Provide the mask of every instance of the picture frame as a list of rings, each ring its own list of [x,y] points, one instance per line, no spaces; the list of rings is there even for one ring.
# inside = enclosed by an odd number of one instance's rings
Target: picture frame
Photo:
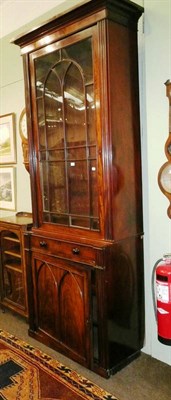
[[[1,167],[0,170],[0,209],[8,210],[12,210],[11,211],[16,209],[16,199],[15,190],[16,186],[15,177],[16,179],[15,172],[15,168],[13,167]]]
[[[15,120],[15,116],[14,112],[9,114],[1,115],[0,118],[0,164],[11,164],[16,163],[16,141]]]

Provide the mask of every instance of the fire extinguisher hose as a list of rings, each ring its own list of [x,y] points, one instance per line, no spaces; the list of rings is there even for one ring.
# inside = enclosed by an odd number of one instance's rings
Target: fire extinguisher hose
[[[151,281],[152,289],[152,296],[153,304],[154,312],[156,321],[157,323],[157,313],[156,300],[155,285],[155,273],[157,265],[162,261],[163,261],[163,258],[160,258],[154,265],[152,272],[152,283]]]

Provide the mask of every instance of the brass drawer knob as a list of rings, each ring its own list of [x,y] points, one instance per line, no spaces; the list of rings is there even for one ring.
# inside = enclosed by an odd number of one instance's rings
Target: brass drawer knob
[[[77,248],[73,248],[72,251],[72,253],[76,255],[80,253],[80,250]]]
[[[46,246],[47,248],[47,242],[44,241],[40,241],[40,246],[45,248]]]

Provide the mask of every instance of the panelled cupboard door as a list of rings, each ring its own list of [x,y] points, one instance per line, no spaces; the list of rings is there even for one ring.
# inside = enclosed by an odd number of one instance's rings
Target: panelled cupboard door
[[[33,279],[35,302],[35,319],[36,331],[41,337],[41,332],[51,339],[57,347],[65,354],[86,365],[89,365],[90,332],[89,329],[90,314],[88,297],[89,295],[89,272],[78,265],[77,267],[72,263],[67,262],[51,257],[34,254],[32,262],[33,268]]]

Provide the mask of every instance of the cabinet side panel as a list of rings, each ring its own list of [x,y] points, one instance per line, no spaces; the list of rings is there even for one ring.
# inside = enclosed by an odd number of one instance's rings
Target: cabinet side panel
[[[144,333],[144,285],[143,262],[143,239],[139,236],[136,238],[129,238],[114,245],[111,251],[111,264],[107,271],[106,278],[107,313],[108,325],[108,340],[109,349],[110,367],[120,363],[124,359],[139,351],[143,347]]]
[[[113,210],[113,235],[114,239],[119,240],[142,231],[142,210],[141,171],[140,127],[139,120],[139,104],[138,81],[137,48],[137,32],[128,28],[115,23],[108,22],[108,40],[109,45],[108,49],[109,69],[109,115],[111,123],[111,129],[112,153],[113,155],[111,169],[111,182]]]

